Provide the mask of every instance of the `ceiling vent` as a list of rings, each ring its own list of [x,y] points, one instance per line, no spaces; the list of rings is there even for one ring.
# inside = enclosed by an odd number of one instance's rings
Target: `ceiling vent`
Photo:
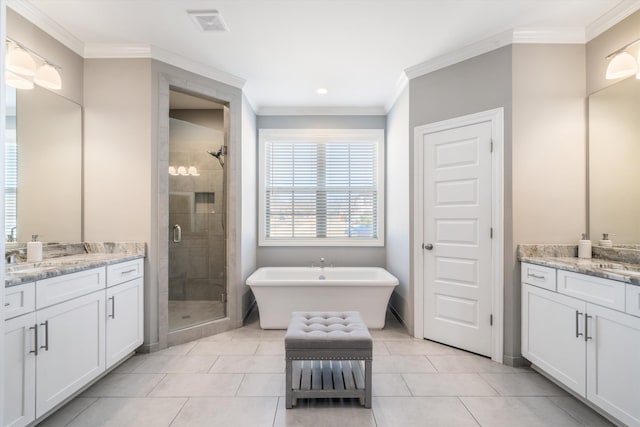
[[[227,32],[229,30],[220,13],[216,10],[188,10],[187,12],[198,29],[204,32]]]

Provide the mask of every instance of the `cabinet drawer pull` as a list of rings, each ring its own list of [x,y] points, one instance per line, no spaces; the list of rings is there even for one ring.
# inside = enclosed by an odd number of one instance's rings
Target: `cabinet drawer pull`
[[[40,324],[41,326],[45,326],[45,345],[39,347],[45,349],[45,351],[49,351],[49,341],[48,324],[48,320]]]
[[[532,273],[528,273],[528,277],[531,277],[537,279],[544,280],[545,278],[545,276],[535,275],[537,274]]]
[[[29,330],[34,330],[34,350],[29,351],[30,355],[32,353],[36,356],[38,356],[38,325],[36,324],[33,325],[35,326],[30,327]]]
[[[587,314],[585,316],[585,342],[592,339],[594,337],[590,337],[588,334],[588,327],[589,319],[593,318],[594,317]]]
[[[5,302],[4,305],[6,307],[10,306],[11,304],[9,302]]]
[[[110,318],[115,319],[115,296],[113,296],[109,298],[111,301],[111,313],[109,316]]]
[[[579,332],[579,316],[581,316],[584,314],[576,310],[575,323],[575,328],[576,338],[578,338],[583,335],[583,334]]]
[[[123,275],[136,272],[138,270],[134,268],[135,269],[131,269],[121,272],[121,275]]]

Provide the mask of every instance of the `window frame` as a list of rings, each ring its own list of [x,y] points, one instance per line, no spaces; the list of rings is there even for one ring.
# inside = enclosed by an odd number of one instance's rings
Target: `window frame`
[[[259,146],[258,195],[259,199],[258,214],[258,246],[317,246],[382,247],[385,243],[385,196],[385,129],[259,129]],[[377,225],[377,238],[325,238],[321,237],[309,238],[266,238],[266,145],[268,141],[275,142],[305,142],[318,143],[335,141],[340,142],[356,142],[361,141],[374,142],[377,149],[377,201],[376,205]]]

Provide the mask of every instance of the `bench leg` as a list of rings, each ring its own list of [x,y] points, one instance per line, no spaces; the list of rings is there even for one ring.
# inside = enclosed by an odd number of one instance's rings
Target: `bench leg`
[[[292,386],[292,360],[287,358],[286,361],[286,378],[285,382],[286,392],[286,408],[291,409],[293,405]]]
[[[365,402],[364,404],[365,408],[371,408],[372,400],[372,359],[366,359],[365,362]]]

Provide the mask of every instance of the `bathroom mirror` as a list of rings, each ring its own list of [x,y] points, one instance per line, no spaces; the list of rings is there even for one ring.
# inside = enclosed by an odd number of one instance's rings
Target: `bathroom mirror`
[[[82,113],[81,106],[61,96],[38,86],[31,90],[17,90],[6,86],[5,184],[5,240],[23,242],[31,240],[32,235],[39,234],[39,240],[47,242],[82,242]]]
[[[640,244],[640,80],[631,77],[593,94],[589,97],[589,199],[590,237],[595,245],[601,239],[603,233],[609,233],[614,245],[631,244]]]

